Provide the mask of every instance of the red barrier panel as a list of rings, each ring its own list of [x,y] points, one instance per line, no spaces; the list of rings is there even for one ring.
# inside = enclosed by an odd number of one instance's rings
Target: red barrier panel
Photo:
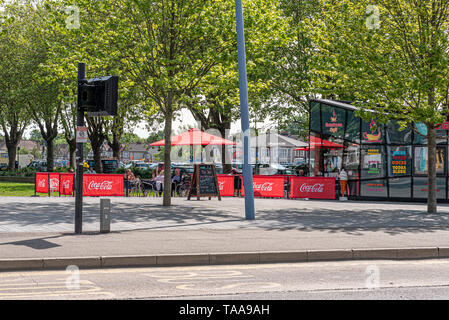
[[[273,176],[255,175],[253,177],[253,181],[254,197],[275,197],[284,198],[284,182],[285,178],[282,176]],[[243,178],[242,180],[242,196],[244,196]]]
[[[55,192],[59,191],[59,185],[60,173],[50,173],[50,190],[51,192]]]
[[[335,178],[323,177],[290,177],[290,198],[303,198],[326,199],[335,199]]]
[[[35,180],[35,189],[36,193],[48,193],[49,190],[48,185],[48,173],[36,173]]]
[[[83,181],[83,196],[124,196],[124,175],[118,174],[84,174]]]
[[[60,193],[62,195],[72,195],[73,193],[74,174],[72,173],[61,173],[60,180],[61,178]]]
[[[223,174],[218,174],[217,176],[218,184],[221,196],[234,196],[234,176],[227,175]]]
[[[120,174],[84,174],[83,179],[83,196],[124,196],[124,176]],[[74,174],[70,173],[36,173],[36,184],[35,188],[37,193],[48,193],[48,178],[50,175],[50,187],[52,192],[55,192],[59,190],[61,195],[72,195],[73,191]]]

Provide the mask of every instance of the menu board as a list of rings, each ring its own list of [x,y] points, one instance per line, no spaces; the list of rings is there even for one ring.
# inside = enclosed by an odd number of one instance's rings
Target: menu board
[[[407,174],[407,157],[405,149],[404,151],[393,151],[392,154],[392,161],[391,166],[393,175],[403,175]]]
[[[103,173],[114,173],[118,167],[118,161],[116,160],[102,160],[103,166]]]
[[[198,200],[201,197],[209,197],[209,199],[214,196],[218,197],[220,201],[221,199],[220,193],[219,191],[217,178],[215,165],[211,164],[198,164],[194,166],[194,170],[193,177],[191,185],[188,196],[188,200],[190,200],[191,196],[196,196]]]
[[[372,148],[367,150],[367,155],[370,156],[368,162],[368,172],[366,173],[371,174],[378,175],[381,173],[380,170],[382,165],[381,161],[380,150],[376,148]]]

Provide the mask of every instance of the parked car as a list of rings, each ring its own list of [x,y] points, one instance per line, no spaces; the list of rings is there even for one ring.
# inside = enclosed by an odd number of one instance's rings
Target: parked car
[[[258,170],[258,174],[263,175],[295,175],[296,173],[294,169],[288,168],[280,164],[274,163],[270,164],[258,164],[257,166]]]
[[[26,167],[28,168],[32,168],[39,172],[47,172],[47,163],[46,161],[38,160],[34,160]]]

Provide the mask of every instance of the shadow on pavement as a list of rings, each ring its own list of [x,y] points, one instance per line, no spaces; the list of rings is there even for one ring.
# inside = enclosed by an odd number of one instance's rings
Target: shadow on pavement
[[[235,229],[254,228],[265,230],[279,230],[320,231],[333,233],[340,232],[355,234],[364,231],[382,231],[391,234],[422,232],[431,232],[448,229],[449,219],[449,205],[438,205],[446,211],[435,215],[428,215],[422,210],[410,210],[411,203],[399,203],[383,202],[385,208],[379,208],[379,202],[348,202],[344,207],[335,205],[335,209],[328,209],[338,202],[323,201],[323,208],[316,208],[321,205],[315,201],[312,205],[305,201],[283,200],[287,208],[281,210],[270,198],[256,201],[256,221],[244,221],[244,208],[234,203],[232,209],[228,208],[226,204],[232,205],[229,200],[222,203],[194,202],[181,202],[168,207],[152,203],[143,203],[119,202],[113,203],[113,230],[121,232],[144,230],[175,230],[185,228]],[[73,226],[74,216],[74,204],[70,202],[60,202],[53,200],[50,204],[34,199],[26,203],[12,201],[0,207],[0,230],[5,227],[10,231],[32,232],[33,228],[43,227],[50,232],[61,232],[65,230],[58,229],[62,224],[67,228]],[[84,203],[83,223],[99,224],[99,204]],[[35,239],[34,242],[15,243],[19,245],[24,245],[37,248],[48,248],[55,244],[42,239]],[[265,206],[263,200],[267,204],[274,205],[275,209]],[[363,210],[359,210],[362,204]]]

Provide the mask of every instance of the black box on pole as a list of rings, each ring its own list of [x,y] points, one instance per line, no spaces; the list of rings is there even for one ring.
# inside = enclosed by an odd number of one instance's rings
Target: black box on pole
[[[117,116],[118,94],[118,76],[103,76],[105,77],[94,78],[87,81],[78,88],[81,92],[80,99],[81,97],[81,106],[88,116]]]

